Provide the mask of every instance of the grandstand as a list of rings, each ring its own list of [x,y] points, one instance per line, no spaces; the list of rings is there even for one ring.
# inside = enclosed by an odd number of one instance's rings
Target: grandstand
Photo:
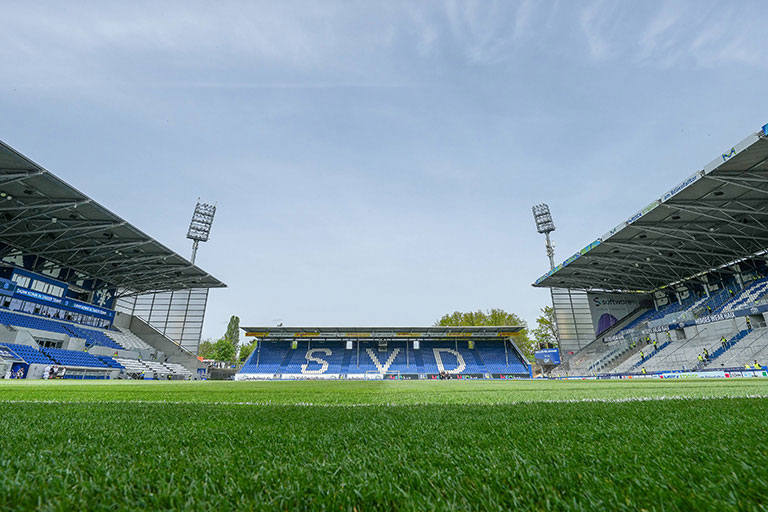
[[[514,342],[514,338],[522,328],[516,326],[495,327],[310,327],[244,327],[247,336],[255,337],[258,341],[257,347],[236,376],[236,380],[277,379],[394,379],[485,378],[518,378],[531,376],[531,369],[525,357]]]
[[[0,307],[0,377],[41,378],[47,366],[62,367],[66,378],[173,378],[182,379],[197,378],[199,363],[195,355],[139,317],[117,310],[118,301],[140,295],[219,287],[224,284],[0,141]]]
[[[765,223],[768,212],[768,124],[761,129],[730,148],[698,171],[537,280],[533,286],[585,290],[592,296],[614,297],[616,302],[637,305],[630,311],[625,307],[609,328],[600,332],[596,327],[594,341],[575,353],[564,354],[563,363],[552,371],[553,376],[595,375],[622,376],[716,371],[725,372],[763,368],[768,356],[768,228]]]

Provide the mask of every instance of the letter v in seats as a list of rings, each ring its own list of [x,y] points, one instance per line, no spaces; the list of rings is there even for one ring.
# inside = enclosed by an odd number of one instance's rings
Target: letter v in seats
[[[380,374],[386,373],[392,364],[399,353],[401,348],[395,348],[386,361],[383,366],[381,363],[372,348],[367,348],[366,351],[370,358],[377,368]]]

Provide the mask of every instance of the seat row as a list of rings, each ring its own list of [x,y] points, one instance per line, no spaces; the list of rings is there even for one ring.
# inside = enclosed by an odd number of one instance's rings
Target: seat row
[[[262,341],[239,373],[262,374],[301,374],[305,375],[385,373],[418,374],[434,374],[444,371],[459,374],[475,374],[496,373],[528,375],[528,367],[508,344],[506,351],[502,341],[487,342],[479,340],[473,349],[469,349],[466,340],[458,343],[422,341],[420,349],[414,349],[412,343],[400,340],[392,340],[386,345],[386,349],[380,350],[376,343],[366,341],[356,342],[351,350],[341,341],[297,341],[297,348],[293,349],[288,341]]]

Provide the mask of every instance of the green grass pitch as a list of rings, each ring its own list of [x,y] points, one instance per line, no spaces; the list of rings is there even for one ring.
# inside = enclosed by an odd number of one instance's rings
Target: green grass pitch
[[[697,381],[618,381],[282,382],[241,383],[229,382],[0,382],[0,510],[380,510],[766,510],[768,506],[768,399],[768,379]]]

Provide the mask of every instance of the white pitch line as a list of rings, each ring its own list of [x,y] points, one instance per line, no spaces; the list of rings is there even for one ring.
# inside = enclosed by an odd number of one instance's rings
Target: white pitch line
[[[239,401],[235,402],[215,401],[138,400],[36,400],[32,399],[24,400],[5,399],[0,400],[0,404],[92,404],[123,405],[127,404],[150,405],[195,405],[218,406],[294,407],[409,407],[430,405],[445,406],[502,406],[539,404],[608,403],[622,403],[668,401],[716,400],[727,399],[768,399],[768,394],[751,394],[749,395],[700,396],[665,395],[650,397],[596,398],[562,399],[529,400],[489,403],[435,403],[431,402],[417,403],[321,403],[302,402],[290,403]]]

